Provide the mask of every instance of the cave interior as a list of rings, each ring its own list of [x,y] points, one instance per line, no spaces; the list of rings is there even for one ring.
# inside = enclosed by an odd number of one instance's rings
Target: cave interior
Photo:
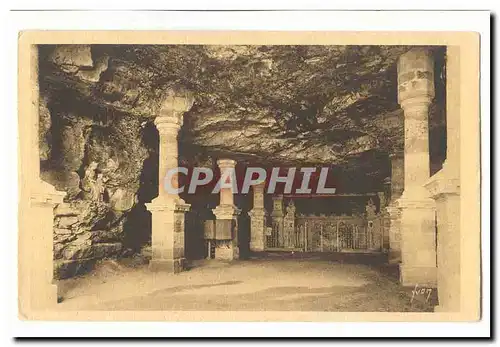
[[[39,125],[41,177],[66,194],[64,206],[57,207],[54,222],[54,246],[55,274],[57,278],[66,278],[85,271],[100,259],[129,257],[144,253],[151,241],[151,215],[145,206],[158,195],[159,135],[154,123],[165,91],[173,88],[187,90],[194,96],[194,104],[184,115],[184,122],[178,136],[180,166],[217,168],[216,160],[223,158],[236,160],[238,170],[252,165],[270,169],[274,167],[329,167],[338,193],[359,195],[342,197],[295,199],[297,214],[347,215],[364,212],[368,194],[383,192],[389,199],[391,190],[391,155],[403,152],[404,126],[403,112],[397,100],[397,61],[399,56],[409,50],[410,46],[330,46],[308,45],[287,46],[243,45],[40,45],[39,49],[40,119]],[[435,64],[434,71],[435,97],[429,112],[429,148],[431,175],[440,169],[446,157],[445,72],[446,47],[431,46]],[[186,218],[192,222],[186,229],[186,258],[204,258],[202,221],[211,216],[211,211],[219,202],[219,196],[202,191],[196,195],[180,194],[192,207]],[[242,238],[249,238],[249,212],[252,208],[252,194],[235,194],[235,205],[242,210],[240,224]],[[95,174],[100,177],[102,197],[96,198],[90,177]],[[265,194],[265,210],[272,211],[273,197]]]

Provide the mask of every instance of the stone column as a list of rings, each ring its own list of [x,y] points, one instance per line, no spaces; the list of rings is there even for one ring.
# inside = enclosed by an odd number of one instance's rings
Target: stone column
[[[283,219],[283,232],[284,242],[283,246],[286,248],[295,248],[296,244],[295,221],[295,213],[296,211],[294,202],[295,201],[291,200],[286,208],[286,212]]]
[[[239,259],[238,234],[238,229],[237,218],[241,211],[234,205],[234,199],[232,185],[233,181],[235,178],[234,172],[236,164],[236,161],[228,159],[222,159],[217,161],[217,165],[219,166],[221,173],[221,177],[227,175],[229,181],[225,182],[231,184],[231,187],[221,188],[220,193],[220,204],[212,211],[216,217],[216,230],[215,253],[215,259],[230,260]]]
[[[434,97],[434,62],[431,52],[423,48],[414,48],[401,56],[398,62],[398,100],[404,112],[405,143],[404,148],[404,191],[398,202],[401,210],[401,251],[400,280],[403,285],[413,286],[417,284],[424,286],[436,286],[436,280],[435,203],[424,186],[430,175],[428,116],[429,107]]]
[[[283,195],[277,195],[272,197],[273,201],[273,210],[271,214],[272,220],[273,236],[276,236],[277,231],[277,238],[275,241],[275,247],[284,247],[284,239],[283,241],[284,233],[284,222],[283,199]]]
[[[437,256],[438,274],[437,272],[439,306],[436,306],[435,311],[448,312],[460,312],[460,300],[461,296],[460,289],[460,192],[460,76],[459,47],[449,46],[447,50],[446,72],[447,76],[447,109],[446,114],[447,136],[447,155],[442,169],[438,172],[426,183],[426,187],[430,192],[432,197],[436,200],[438,228],[437,239]]]
[[[404,158],[403,153],[395,153],[390,155],[391,163],[391,201],[386,210],[389,216],[390,221],[389,232],[389,250],[388,259],[389,263],[395,264],[401,262],[401,245],[400,220],[401,216],[399,208],[398,201],[404,189]]]
[[[266,217],[266,212],[264,208],[264,197],[265,181],[260,183],[252,186],[253,192],[253,207],[249,214],[251,221],[250,249],[252,252],[264,251],[265,247],[265,239]]]
[[[38,46],[32,44],[30,48],[25,54],[20,55],[20,66],[24,67],[20,72],[20,78],[28,83],[29,79],[32,88],[28,92],[19,93],[20,101],[19,108],[23,121],[19,123],[20,129],[20,194],[21,198],[20,205],[21,215],[19,220],[20,226],[19,249],[19,277],[20,313],[27,318],[35,311],[51,308],[57,304],[57,287],[53,282],[53,228],[54,208],[57,204],[62,203],[65,193],[57,191],[53,186],[41,180],[40,175],[39,124],[39,59]]]
[[[388,192],[389,191],[385,190],[380,192],[376,192],[379,199],[379,215],[381,230],[381,248],[383,252],[388,252],[390,247],[389,246],[389,238],[390,220],[389,215],[387,211],[388,203]]]
[[[182,125],[184,113],[191,107],[193,100],[188,94],[175,92],[170,90],[163,102],[160,111],[154,122],[159,132],[159,188],[158,197],[146,205],[152,216],[152,257],[149,266],[152,271],[164,271],[174,273],[183,272],[184,266],[185,213],[189,211],[190,205],[186,204],[176,193],[168,192],[165,188],[165,184],[170,184],[174,189],[177,185],[177,175],[173,176],[170,182],[165,181],[168,170],[178,167],[178,131]]]

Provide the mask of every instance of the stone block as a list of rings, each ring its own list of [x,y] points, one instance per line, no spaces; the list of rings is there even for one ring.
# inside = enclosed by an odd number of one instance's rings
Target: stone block
[[[216,231],[215,220],[207,220],[205,221],[204,222],[204,239],[211,240],[216,238]]]
[[[233,241],[224,240],[222,241],[218,240],[217,242],[216,240],[215,251],[215,259],[224,260],[232,260],[239,259],[239,250],[235,242]]]
[[[220,219],[215,221],[216,229],[216,237],[214,237],[218,240],[232,240],[234,236],[234,231],[235,221],[232,219]]]
[[[249,214],[251,218],[250,246],[250,251],[263,251],[265,246],[265,211],[262,209],[255,209],[251,211],[250,210]]]

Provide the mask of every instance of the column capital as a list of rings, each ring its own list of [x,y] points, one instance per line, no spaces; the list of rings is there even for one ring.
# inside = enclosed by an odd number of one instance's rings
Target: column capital
[[[268,215],[264,208],[253,208],[252,210],[248,211],[248,215],[251,217],[263,217]]]
[[[182,125],[182,117],[166,116],[159,116],[155,118],[154,123],[160,134],[166,134],[170,133],[176,135]]]
[[[277,195],[273,195],[272,198],[273,202],[275,200],[283,200],[284,198],[285,197],[281,194],[275,194]]]
[[[231,219],[235,218],[240,215],[241,211],[242,210],[238,208],[234,205],[221,204],[212,210],[212,211],[216,217],[216,219]]]
[[[184,113],[188,111],[192,106],[194,102],[194,99],[191,93],[186,91],[176,91],[172,89],[168,89],[160,105],[159,115],[155,118],[155,124],[159,131],[164,130],[168,131],[170,129],[178,131],[182,124]]]
[[[429,49],[417,47],[419,48],[414,48],[400,56],[397,66],[398,82],[398,101],[404,109],[409,105],[428,105],[433,99],[435,95],[434,82],[434,60],[432,54]],[[418,101],[414,101],[410,104],[407,102],[418,97]]]
[[[192,106],[194,102],[194,97],[189,91],[168,89],[164,97],[161,102],[160,109],[160,115],[164,114],[181,113],[187,112]]]
[[[236,164],[236,161],[231,159],[220,159],[216,161],[218,162],[217,163],[218,167],[222,169],[223,168],[235,168]]]

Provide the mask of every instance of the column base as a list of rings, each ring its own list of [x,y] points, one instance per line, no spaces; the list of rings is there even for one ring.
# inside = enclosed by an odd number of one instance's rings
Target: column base
[[[402,263],[400,266],[400,281],[403,286],[413,286],[417,285],[420,287],[425,286],[433,288],[437,288],[437,267],[418,267],[406,266]]]
[[[215,254],[214,258],[220,260],[234,260],[239,259],[239,247],[238,247],[234,244],[232,240],[224,241],[218,240],[216,241],[215,250]]]
[[[180,258],[171,260],[161,259],[152,259],[149,263],[149,267],[150,271],[156,272],[177,273],[184,271],[185,267],[185,258]]]
[[[233,205],[227,205],[221,204],[212,210],[216,218],[216,230],[215,251],[214,259],[223,260],[232,260],[239,259],[238,232],[237,218],[241,211]]]
[[[400,266],[400,281],[405,286],[413,286],[417,285],[421,286],[436,287],[437,279],[436,246],[435,205],[434,200],[429,198],[413,199],[408,198],[408,194],[403,198],[399,199],[398,203],[401,208],[401,251],[402,263]]]

